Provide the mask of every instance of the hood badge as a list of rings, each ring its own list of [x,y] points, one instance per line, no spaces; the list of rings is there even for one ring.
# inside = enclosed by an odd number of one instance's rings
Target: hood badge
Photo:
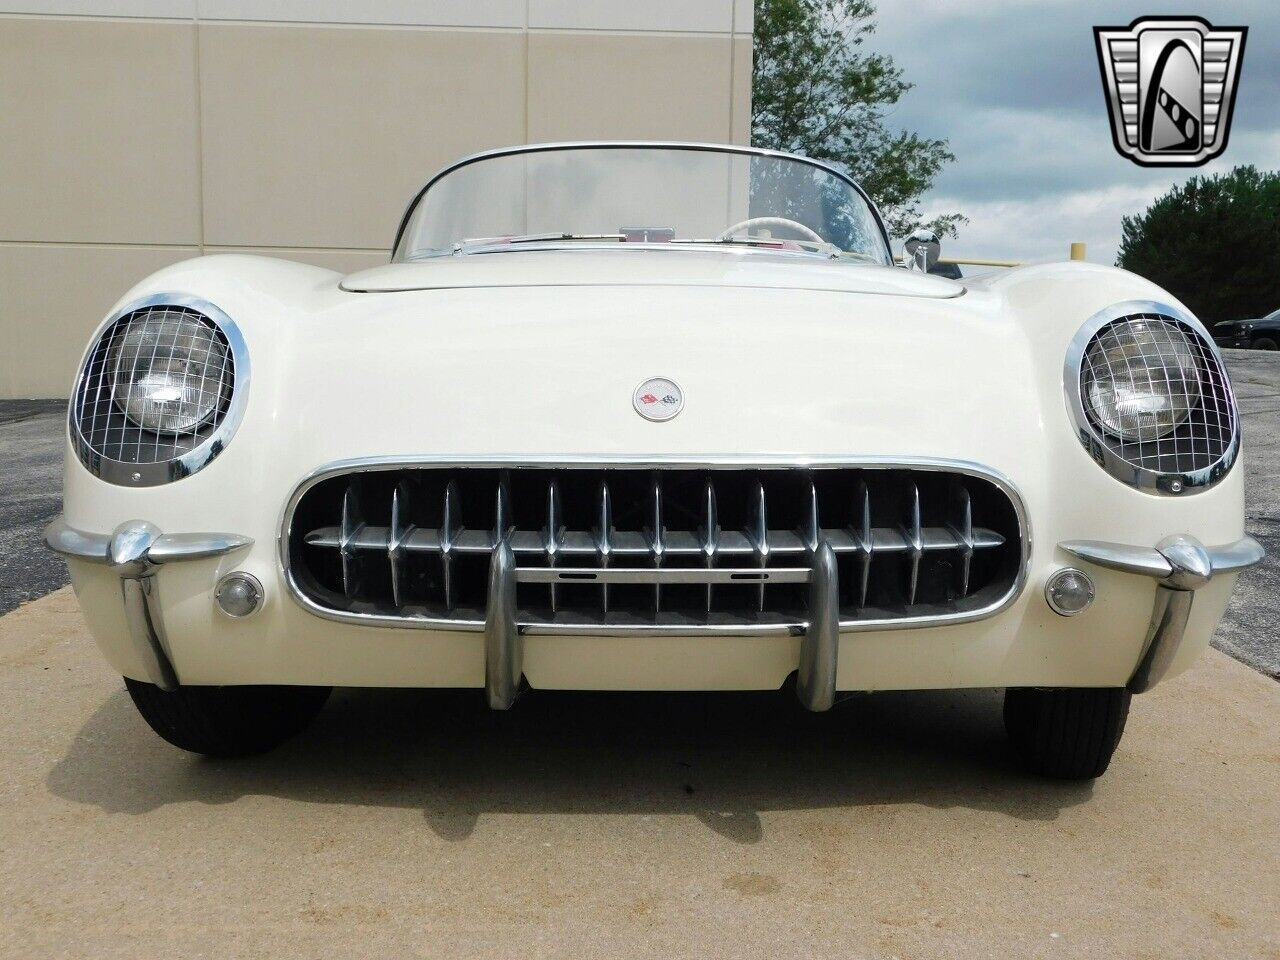
[[[681,388],[673,381],[667,378],[657,377],[644,380],[633,392],[633,405],[636,412],[649,421],[661,422],[671,420],[680,413],[684,405],[684,397]]]

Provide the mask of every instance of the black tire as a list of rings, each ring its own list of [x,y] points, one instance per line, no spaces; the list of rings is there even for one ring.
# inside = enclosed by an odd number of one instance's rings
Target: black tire
[[[183,686],[172,692],[166,692],[151,684],[125,677],[125,685],[139,713],[158,735],[173,745],[195,753],[217,757],[240,756],[266,752],[294,736],[307,726],[322,708],[330,692],[330,687],[274,686]]]
[[[1051,688],[1012,688],[1005,691],[1004,722],[1012,748],[1023,765],[1032,772],[1059,779],[1084,780],[1099,777],[1107,769],[1124,729],[1132,694],[1122,688]]]
[[[1258,336],[1253,339],[1252,344],[1253,349],[1261,350],[1274,351],[1280,348],[1280,342],[1275,337],[1269,336]]]

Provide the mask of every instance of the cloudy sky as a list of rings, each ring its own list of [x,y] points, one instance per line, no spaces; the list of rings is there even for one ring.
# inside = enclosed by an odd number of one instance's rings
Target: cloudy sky
[[[1275,0],[1194,0],[1190,2],[1069,0],[879,0],[878,28],[868,45],[893,56],[915,87],[889,116],[890,124],[948,140],[957,160],[943,171],[926,201],[927,212],[962,212],[972,221],[943,246],[949,254],[1031,260],[1065,256],[1069,240],[1086,241],[1090,260],[1113,262],[1119,240],[1121,215],[1141,211],[1151,199],[1195,173],[1214,173],[1245,162],[1280,170],[1280,3]],[[1139,16],[1197,14],[1215,25],[1250,27],[1229,142],[1225,155],[1194,171],[1142,168],[1121,157],[1113,148],[1092,31],[1094,25],[1126,25]]]

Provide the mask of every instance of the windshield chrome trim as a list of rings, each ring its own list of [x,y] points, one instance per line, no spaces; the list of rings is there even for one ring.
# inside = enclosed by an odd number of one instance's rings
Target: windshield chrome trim
[[[893,266],[892,247],[888,233],[878,207],[860,185],[846,173],[827,163],[800,155],[764,148],[737,145],[690,141],[630,140],[600,140],[596,141],[566,141],[510,146],[477,152],[459,159],[440,169],[411,199],[401,219],[393,241],[391,261],[397,262],[402,239],[412,214],[429,189],[444,177],[465,166],[484,160],[521,154],[540,153],[574,149],[667,149],[725,153],[791,160],[809,165],[828,173],[845,182],[867,203],[879,228],[884,247],[885,265]]]

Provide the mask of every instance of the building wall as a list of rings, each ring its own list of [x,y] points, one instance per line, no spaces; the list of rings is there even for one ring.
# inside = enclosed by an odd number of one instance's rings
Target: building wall
[[[753,0],[29,0],[0,4],[0,398],[65,396],[87,337],[113,302],[139,278],[167,264],[208,252],[259,252],[350,271],[383,262],[405,203],[434,171],[456,157],[489,147],[563,139],[642,138],[748,142]]]

